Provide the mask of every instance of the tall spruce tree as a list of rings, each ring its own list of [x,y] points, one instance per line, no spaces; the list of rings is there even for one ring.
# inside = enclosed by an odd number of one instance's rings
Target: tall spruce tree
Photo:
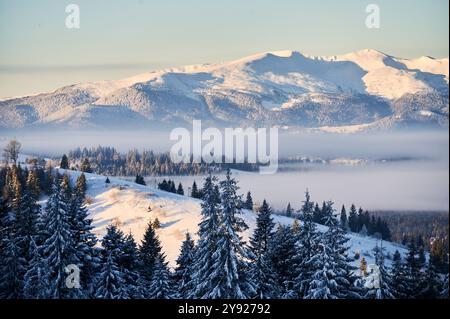
[[[170,271],[168,267],[168,263],[165,261],[165,257],[163,254],[159,254],[156,259],[155,262],[153,274],[149,289],[150,293],[150,298],[155,299],[169,299],[173,298],[174,293],[172,290],[171,280],[171,276]]]
[[[179,183],[177,190],[177,194],[182,195],[184,195],[184,191],[183,187],[181,183]]]
[[[411,239],[408,248],[408,253],[406,257],[405,266],[405,274],[404,278],[405,292],[405,298],[417,298],[419,295],[421,289],[422,281],[420,265],[418,254],[418,250],[416,245],[416,241],[413,239]]]
[[[268,251],[269,243],[272,237],[273,233],[274,223],[272,217],[271,218],[272,211],[266,200],[264,198],[262,206],[258,210],[256,222],[256,227],[252,236],[249,242],[252,253],[256,256],[266,253]]]
[[[49,197],[46,208],[47,218],[46,231],[48,235],[43,244],[43,255],[50,269],[49,280],[49,292],[50,298],[60,299],[77,297],[79,293],[78,289],[69,289],[66,285],[65,281],[67,276],[66,267],[71,264],[80,264],[75,254],[75,248],[73,239],[72,226],[70,222],[71,194],[69,179],[66,174],[60,183],[55,183],[53,189],[53,194]]]
[[[356,278],[352,273],[354,269],[350,265],[350,261],[347,255],[348,248],[346,244],[349,240],[344,231],[339,227],[338,222],[334,215],[334,211],[332,207],[333,202],[326,202],[327,213],[325,225],[329,228],[320,236],[319,248],[317,253],[312,257],[308,263],[314,270],[310,284],[305,296],[306,299],[335,299],[360,298],[359,294],[354,288],[353,284]]]
[[[255,286],[255,298],[262,299],[269,299],[278,298],[280,295],[280,290],[277,283],[277,279],[273,272],[272,266],[269,259],[269,248],[273,235],[274,223],[271,214],[271,209],[265,199],[262,205],[258,210],[257,214],[256,227],[252,236],[249,241],[252,261],[252,265],[249,272],[250,277]]]
[[[104,295],[106,292],[110,292],[114,294],[114,296],[126,299],[127,298],[133,298],[132,294],[136,287],[134,282],[130,282],[130,273],[134,270],[130,264],[132,263],[131,259],[137,257],[129,255],[130,247],[130,242],[127,243],[126,235],[114,225],[109,225],[106,230],[106,233],[102,240],[101,244],[103,248],[101,252],[103,267],[98,281],[103,282],[95,284],[104,287],[104,291],[100,291],[100,295]],[[116,289],[110,290],[109,281],[113,284]],[[113,281],[112,277],[117,277],[117,281]]]
[[[122,269],[124,274],[125,284],[125,288],[129,297],[133,299],[141,299],[147,297],[147,288],[146,281],[142,280],[140,275],[141,265],[140,261],[138,257],[138,251],[136,243],[133,237],[130,233],[124,237],[122,249],[122,255],[120,259],[119,265]]]
[[[77,198],[81,198],[84,199],[86,194],[87,188],[86,178],[84,173],[81,173],[77,179],[76,182],[75,191],[75,195]]]
[[[126,283],[122,272],[117,264],[113,251],[108,251],[100,273],[96,281],[96,287],[95,298],[104,299],[125,299],[129,297],[126,291],[125,286]]]
[[[42,299],[49,298],[50,294],[48,284],[48,277],[50,270],[46,262],[42,257],[41,250],[36,244],[36,243],[33,237],[30,244],[30,255],[31,259],[28,265],[27,271],[24,277],[24,281],[23,294],[24,298],[29,299]]]
[[[7,236],[3,245],[3,250],[1,256],[2,258],[0,266],[0,295],[1,299],[17,299],[22,297],[23,282],[22,277],[26,270],[25,266],[26,262],[25,258],[21,254],[20,248],[17,240],[12,233]]]
[[[422,288],[419,294],[419,298],[430,299],[435,299],[439,297],[442,283],[436,271],[436,263],[433,258],[429,258],[426,266]]]
[[[352,204],[350,208],[348,219],[348,225],[351,232],[357,232],[358,230],[358,217],[356,208],[354,204]]]
[[[92,297],[94,293],[94,281],[96,274],[100,268],[100,262],[99,249],[96,248],[97,240],[96,236],[92,232],[93,228],[92,223],[92,219],[88,218],[88,212],[84,202],[83,194],[76,188],[73,194],[70,210],[69,223],[70,221],[73,238],[73,243],[75,250],[75,254],[79,262],[79,266],[81,270],[80,277],[80,284],[86,297]]]
[[[192,283],[192,277],[194,265],[194,250],[195,248],[194,241],[191,236],[187,231],[185,239],[182,244],[180,254],[176,261],[177,266],[175,270],[174,277],[177,287],[177,298],[189,298],[189,293],[193,290]]]
[[[313,215],[313,222],[316,223],[320,224],[321,222],[322,216],[322,212],[320,208],[318,203],[316,203],[314,208]]]
[[[149,284],[152,279],[156,260],[161,253],[161,244],[156,234],[155,229],[152,222],[150,221],[147,226],[145,233],[138,252],[139,257],[141,264],[141,275],[145,281]]]
[[[37,203],[38,199],[38,194],[36,194],[36,189],[38,186],[38,182],[37,177],[34,171],[29,171],[26,183],[20,203],[20,213],[17,217],[17,234],[20,245],[22,249],[22,254],[29,262],[29,249],[32,237],[37,236],[37,221],[41,213],[39,204]]]
[[[300,298],[304,297],[312,279],[312,272],[313,270],[308,263],[308,262],[317,251],[318,237],[319,235],[316,229],[316,225],[314,222],[314,203],[311,201],[308,189],[305,193],[305,199],[299,212],[300,218],[303,223],[298,237],[296,257],[297,277],[295,281],[294,291],[295,297]]]
[[[347,217],[347,213],[344,205],[343,205],[341,210],[340,219],[340,226],[343,230],[347,230],[347,223],[348,225]]]
[[[21,197],[18,201],[15,219],[15,227],[14,240],[16,241],[18,249],[18,254],[21,258],[21,260],[25,263],[20,267],[21,271],[19,275],[22,281],[31,259],[30,250],[31,241],[38,235],[38,219],[41,213],[41,206],[37,203],[38,197],[36,193],[36,188],[38,184],[37,178],[34,171],[29,171],[24,187],[22,188]]]
[[[286,210],[285,216],[286,215],[288,217],[292,217],[293,213],[293,210],[290,203],[288,203]]]
[[[397,299],[401,299],[405,298],[405,271],[404,266],[401,255],[397,249],[394,254],[391,269],[391,279],[392,277],[391,286],[393,295]]]
[[[248,190],[246,197],[246,199],[244,204],[244,208],[249,210],[253,210],[253,200],[251,194],[250,190],[249,192]]]
[[[254,286],[247,275],[249,265],[246,261],[250,257],[239,233],[247,229],[248,227],[242,218],[237,215],[243,214],[241,210],[242,204],[241,196],[237,195],[238,186],[235,179],[231,177],[231,173],[228,169],[224,180],[220,182],[221,197],[220,212],[220,222],[218,230],[218,235],[215,249],[213,249],[211,271],[208,280],[212,289],[206,293],[206,297],[214,299],[220,298],[227,299],[245,299],[255,293]]]
[[[0,298],[5,299],[17,299],[22,297],[23,281],[23,276],[26,271],[27,260],[23,257],[23,250],[20,244],[20,238],[18,232],[21,219],[22,188],[20,184],[19,173],[17,168],[14,164],[13,167],[7,170],[4,194],[5,201],[2,205],[2,218],[1,222],[2,228],[2,238],[0,256]]]
[[[188,298],[207,298],[212,288],[212,284],[210,280],[212,269],[213,258],[212,256],[214,252],[218,238],[218,232],[220,220],[219,213],[219,209],[220,195],[216,187],[217,178],[210,175],[205,178],[205,180],[202,191],[203,195],[203,200],[201,204],[201,208],[202,220],[199,225],[198,235],[199,239],[195,254],[195,259],[191,286],[195,288],[189,294]]]
[[[191,191],[191,197],[195,198],[199,198],[201,197],[196,183],[194,180]]]
[[[63,155],[60,162],[60,168],[63,169],[69,169],[69,163],[68,158],[66,154],[63,154]]]
[[[269,260],[276,276],[277,286],[281,288],[280,297],[292,298],[293,294],[292,293],[294,287],[295,279],[298,277],[297,270],[296,254],[297,250],[296,243],[297,239],[290,226],[278,225],[278,226],[273,236],[273,240],[271,240],[268,255]]]
[[[368,291],[365,296],[365,298],[372,299],[394,299],[394,292],[391,286],[392,281],[391,276],[385,267],[384,256],[383,252],[382,247],[377,245],[374,249],[375,255],[375,263],[377,267],[376,272],[376,279],[373,286]]]

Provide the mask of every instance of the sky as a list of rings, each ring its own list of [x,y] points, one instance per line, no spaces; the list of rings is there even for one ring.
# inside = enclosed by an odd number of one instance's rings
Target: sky
[[[190,64],[223,62],[266,51],[285,50],[296,50],[313,55],[337,55],[365,48],[373,48],[394,56],[412,58],[426,55],[436,57],[449,57],[449,35],[448,0],[320,0],[244,0],[188,0],[69,0],[0,0],[0,98],[31,94],[54,89],[64,85],[94,80],[115,79],[162,68]],[[80,7],[80,29],[70,29],[66,27],[66,5],[74,3]],[[377,4],[380,9],[380,29],[367,28],[365,22],[367,17],[366,6],[372,3]]]

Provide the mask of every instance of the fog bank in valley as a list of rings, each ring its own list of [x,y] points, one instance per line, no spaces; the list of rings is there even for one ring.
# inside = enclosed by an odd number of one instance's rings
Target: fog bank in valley
[[[283,209],[289,201],[296,208],[300,207],[304,192],[308,187],[315,201],[332,200],[336,203],[336,207],[353,203],[368,209],[405,210],[437,210],[448,211],[449,203],[449,135],[448,130],[437,131],[391,132],[347,135],[333,134],[317,134],[279,133],[279,158],[294,156],[308,156],[326,159],[345,158],[375,160],[395,160],[386,162],[371,162],[356,166],[334,165],[319,165],[299,166],[293,171],[280,170],[276,175],[260,175],[256,173],[236,172],[242,193],[251,190],[255,200],[261,202],[265,197],[276,209]],[[152,149],[158,152],[167,151],[175,142],[169,140],[169,132],[157,131],[86,131],[42,131],[38,132],[14,131],[1,132],[0,139],[1,147],[11,138],[18,138],[23,146],[23,153],[48,155],[57,157],[76,147],[113,146],[123,153],[131,149]],[[191,185],[194,179],[200,182],[201,177],[172,177],[177,183],[181,181],[186,187]],[[156,179],[148,176],[147,181],[153,186]]]

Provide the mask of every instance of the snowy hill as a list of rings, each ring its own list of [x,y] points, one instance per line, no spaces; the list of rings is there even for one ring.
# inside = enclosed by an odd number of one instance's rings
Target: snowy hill
[[[93,174],[85,174],[87,179],[87,196],[90,203],[88,207],[90,216],[93,220],[94,232],[101,238],[106,232],[106,227],[110,224],[115,224],[126,233],[131,233],[139,244],[142,238],[147,225],[150,219],[158,218],[161,223],[161,227],[157,232],[170,265],[174,266],[183,239],[187,231],[195,235],[200,218],[200,201],[186,196],[182,196],[158,190],[148,186],[143,186],[117,178],[110,178],[111,184],[105,184],[105,177]],[[374,263],[373,249],[379,241],[373,238],[361,236],[356,234],[350,234],[350,256],[358,252],[370,263]],[[243,217],[250,229],[243,235],[245,240],[252,233],[256,223],[256,214],[246,210]],[[396,244],[383,241],[383,246],[387,255],[391,257],[397,248],[403,255],[406,249]],[[290,226],[294,220],[286,217],[273,215],[274,222]],[[67,171],[74,182],[81,172]],[[359,260],[354,261],[355,266],[359,265]],[[320,230],[324,230],[325,226],[318,226]],[[147,211],[150,206],[152,211]]]
[[[283,51],[264,53],[225,63],[188,66],[147,73],[121,80],[86,83],[63,87],[52,92],[0,101],[0,128],[5,128],[68,124],[72,127],[94,127],[115,126],[124,122],[132,127],[138,125],[142,126],[157,122],[165,123],[188,122],[195,118],[219,124],[238,123],[250,124],[254,122],[293,126],[314,127],[369,124],[383,121],[393,127],[397,122],[430,123],[440,125],[448,125],[448,59],[436,59],[425,57],[411,60],[396,58],[374,50],[363,50],[339,56],[315,57],[292,51]],[[415,101],[415,107],[411,108],[411,100]]]

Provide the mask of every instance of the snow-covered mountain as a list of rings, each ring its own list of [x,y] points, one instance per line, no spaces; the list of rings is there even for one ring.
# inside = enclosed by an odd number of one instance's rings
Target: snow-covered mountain
[[[364,124],[370,127],[387,127],[414,124],[448,125],[448,92],[449,70],[448,58],[440,59],[425,57],[410,60],[392,57],[375,50],[362,50],[354,53],[337,56],[315,57],[292,51],[282,51],[259,54],[228,63],[197,65],[146,73],[122,80],[85,83],[63,87],[52,92],[0,101],[0,128],[68,125],[72,127],[107,126],[128,125],[132,127],[166,123],[189,122],[195,118],[217,124],[271,124],[300,127],[347,126]]]

